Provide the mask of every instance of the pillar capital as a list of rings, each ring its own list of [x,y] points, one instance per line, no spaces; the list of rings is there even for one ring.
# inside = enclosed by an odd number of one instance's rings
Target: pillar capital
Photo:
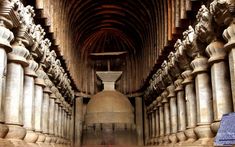
[[[13,3],[15,2],[11,2],[7,0],[3,0],[2,2],[1,0],[0,13],[0,19],[3,23],[5,27],[10,29],[14,27],[18,27],[20,24],[19,20],[19,16],[16,13],[14,9],[15,9]]]
[[[226,50],[224,48],[224,43],[220,41],[213,41],[215,42],[211,42],[208,46],[207,45],[206,52],[210,57],[208,61],[208,63],[212,64],[216,62],[218,62],[222,60],[225,60],[227,53],[226,55]]]
[[[25,68],[25,75],[31,76],[36,78],[37,76],[36,72],[38,68],[38,63],[36,62],[32,59],[30,59],[29,61],[28,59],[29,66]]]
[[[192,83],[193,81],[192,71],[193,70],[189,69],[185,71],[180,75],[182,76],[184,80],[183,80],[182,84],[185,85],[189,83]]]
[[[162,102],[163,98],[162,96],[158,96],[157,99],[157,107],[161,107],[162,106]]]
[[[57,99],[56,95],[52,92],[50,95],[50,99]]]
[[[183,84],[182,86],[183,79],[180,77],[174,82],[175,88],[176,93],[178,91],[183,91],[184,89]]]
[[[191,63],[192,68],[193,66],[193,74],[195,74],[203,72],[207,72],[209,66],[208,63],[208,58],[204,57],[199,55],[200,56],[197,56]]]
[[[12,45],[12,53],[11,51],[8,55],[8,58],[9,62],[13,62],[19,64],[21,64],[23,67],[27,67],[29,64],[26,59],[30,55],[29,51],[25,48],[25,44],[23,42],[24,40],[20,38],[16,37],[16,39]]]
[[[157,100],[155,100],[152,102],[153,105],[152,108],[154,112],[157,108]]]
[[[3,22],[4,21],[0,21],[0,44],[2,47],[3,45],[6,52],[7,53],[8,53],[12,51],[12,48],[10,44],[13,39],[14,39],[14,35],[13,34],[9,29],[4,27]]]
[[[172,84],[168,86],[167,89],[169,93],[168,98],[171,98],[176,96],[175,92],[175,88],[174,84]]]
[[[168,101],[167,97],[168,95],[168,91],[166,90],[164,90],[161,95],[162,99],[163,97],[162,103],[167,103]]]
[[[235,30],[235,23],[232,23],[228,28],[224,30],[223,35],[224,39],[228,41],[227,42],[224,47],[226,51],[227,49],[228,53],[234,46],[235,42],[235,34],[234,36]]]
[[[45,87],[45,85],[46,87],[45,82],[43,78],[44,74],[43,75],[44,72],[42,68],[38,68],[40,69],[37,69],[36,74],[37,74],[37,78],[35,80],[35,84],[37,85],[41,85],[39,86]]]

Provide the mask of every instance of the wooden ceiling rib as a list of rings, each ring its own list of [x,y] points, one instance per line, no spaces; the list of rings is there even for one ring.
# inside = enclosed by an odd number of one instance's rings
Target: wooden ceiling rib
[[[117,86],[120,91],[124,93],[129,93],[138,92],[148,82],[148,78],[151,77],[152,72],[156,71],[157,66],[162,60],[165,53],[173,49],[172,44],[177,34],[181,34],[179,31],[182,19],[186,20],[188,12],[191,11],[191,1],[187,0],[48,0],[36,0],[35,5],[38,10],[42,11],[42,15],[37,19],[45,18],[45,24],[49,29],[53,37],[55,47],[64,60],[71,76],[75,84],[80,91],[89,94],[93,94],[98,91],[97,84],[97,79],[95,75],[95,67],[93,62],[90,58],[90,53],[111,52],[115,52],[125,51],[128,53],[121,68],[123,70],[123,74]],[[176,8],[176,4],[181,6]],[[176,11],[180,14],[175,14]]]

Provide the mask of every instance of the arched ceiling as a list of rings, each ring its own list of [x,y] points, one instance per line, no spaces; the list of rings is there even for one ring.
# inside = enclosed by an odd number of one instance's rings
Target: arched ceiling
[[[80,91],[90,94],[98,92],[97,83],[100,84],[95,75],[96,67],[94,61],[89,57],[90,53],[110,52],[121,51],[127,51],[127,56],[123,60],[123,64],[120,64],[123,74],[117,85],[118,90],[125,93],[132,93],[141,89],[148,76],[161,58],[164,52],[169,50],[164,50],[170,43],[177,34],[177,29],[181,20],[186,19],[187,12],[191,11],[191,1],[185,0],[49,0],[36,0],[35,5],[40,14],[39,19],[44,18],[52,37],[55,41],[54,44],[61,56],[64,60],[73,80]],[[179,6],[183,6],[181,10]]]

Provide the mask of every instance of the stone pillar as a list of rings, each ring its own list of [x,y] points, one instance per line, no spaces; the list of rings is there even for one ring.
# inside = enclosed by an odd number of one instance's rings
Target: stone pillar
[[[57,125],[58,123],[57,127],[58,125],[57,130],[57,135],[58,133],[57,137],[58,136],[56,143],[59,144],[60,144],[62,140],[60,139],[62,138],[61,131],[61,114],[62,110],[61,99],[60,97],[56,99],[58,100],[56,101],[58,105],[58,109],[57,114],[58,118],[57,116]]]
[[[145,145],[143,143],[143,110],[142,97],[135,97],[135,109],[136,107],[135,114],[136,122],[137,138],[137,145],[141,146]]]
[[[11,52],[12,50],[10,43],[13,40],[14,36],[13,34],[9,29],[13,28],[7,23],[11,21],[3,17],[7,14],[3,14],[5,15],[3,16],[1,12],[0,13],[0,41],[0,77],[1,75],[0,82],[0,131],[0,146],[4,146],[7,145],[5,140],[1,139],[5,137],[8,131],[8,129],[7,125],[3,124],[5,123],[5,118],[4,114],[5,108],[5,98],[6,84],[7,66],[7,53]],[[3,8],[0,8],[1,9],[3,10]],[[10,144],[9,145],[10,147]]]
[[[152,117],[152,132],[153,132],[152,136],[153,134],[152,139],[152,143],[154,146],[157,142],[156,141],[156,124],[157,126],[156,122],[155,111],[157,103],[157,102],[155,99],[151,105],[151,109],[152,115],[151,113]]]
[[[159,114],[160,124],[160,132],[159,145],[162,145],[164,140],[163,141],[165,133],[164,132],[164,112],[162,102],[162,97],[160,96],[158,97],[157,98],[159,110]]]
[[[177,107],[176,98],[175,91],[175,87],[172,83],[171,85],[167,87],[168,92],[169,94],[168,93],[168,98],[170,102],[170,115],[171,129],[171,133],[169,138],[171,142],[171,144],[173,144],[177,143],[178,140],[176,136],[178,123],[176,122],[178,121],[177,118]]]
[[[152,134],[151,135],[151,139],[152,145],[154,145],[155,131],[155,116],[153,108],[154,110],[154,104],[153,103],[150,105],[151,109],[151,126],[152,126],[151,130]]]
[[[148,121],[149,125],[148,124],[149,128],[149,132],[148,145],[151,145],[152,133],[152,118],[150,106],[148,106],[148,113],[147,111],[148,115],[147,113],[148,117]]]
[[[68,116],[67,118],[68,113],[67,104],[64,100],[64,121],[63,128],[63,132],[64,136],[63,134],[64,142],[64,144],[67,144],[67,131],[66,133],[67,127]]]
[[[165,129],[164,133],[165,135],[164,140],[164,144],[166,145],[170,143],[169,137],[170,133],[170,125],[171,127],[170,122],[170,110],[169,103],[167,97],[168,93],[167,90],[164,90],[161,96],[162,96],[163,100],[162,100],[164,112],[164,123]]]
[[[197,120],[196,103],[196,96],[194,86],[194,81],[192,75],[192,70],[188,69],[182,73],[182,76],[184,80],[182,83],[185,87],[185,93],[187,118],[187,128],[185,132],[186,138],[187,136],[187,141],[184,142],[186,143],[190,143],[194,142],[197,138],[196,134],[195,134],[194,130],[197,124]]]
[[[55,106],[54,120],[54,124],[57,124],[55,125],[54,126],[55,139],[55,143],[58,143],[59,137],[59,99],[57,95],[57,94],[56,92]]]
[[[177,129],[178,127],[177,137],[179,140],[179,144],[180,144],[186,140],[186,137],[184,133],[186,129],[186,105],[185,100],[184,89],[181,83],[183,82],[181,81],[183,81],[181,77],[180,77],[175,81],[174,85],[175,83],[175,90],[177,97],[177,111],[178,121],[178,125]]]
[[[213,144],[212,140],[213,134],[210,128],[210,126],[213,120],[213,114],[212,101],[211,84],[210,77],[208,74],[208,59],[198,54],[195,58],[191,63],[191,65],[193,68],[193,73],[195,76],[195,84],[196,94],[197,114],[197,128],[196,126],[195,131],[196,135],[200,138],[195,142],[195,144],[206,145],[211,145]]]
[[[38,64],[33,60],[28,60],[29,64],[29,66],[25,69],[24,84],[24,91],[23,110],[23,116],[24,114],[23,121],[23,127],[26,129],[27,133],[24,139],[28,144],[36,143],[36,142],[38,138],[38,134],[35,133],[35,128],[34,130],[35,122],[35,115],[34,111],[35,103],[35,79],[37,76],[36,71],[38,67]]]
[[[156,127],[155,134],[156,132],[155,137],[156,137],[155,140],[156,144],[159,144],[160,130],[159,117],[159,111],[157,106],[157,102],[155,106],[154,105],[155,113],[155,121]]]
[[[49,87],[47,85],[43,90],[43,96],[42,111],[42,132],[45,137],[45,141],[43,141],[47,144],[49,144],[51,139],[49,136],[49,102],[51,91]]]
[[[55,109],[56,111],[55,106],[56,105],[55,102],[56,98],[57,98],[55,94],[53,92],[50,96],[49,105],[49,135],[51,138],[51,143],[55,143],[55,128],[54,126],[56,125],[55,120],[55,116],[56,118],[55,113]]]
[[[22,127],[23,125],[23,97],[24,75],[24,68],[28,66],[28,61],[27,63],[26,57],[28,57],[29,53],[29,51],[27,50],[22,42],[27,41],[25,40],[17,37],[17,38],[13,45],[12,44],[13,50],[12,52],[8,54],[8,62],[7,69],[8,67],[7,76],[6,92],[5,107],[5,122],[8,126],[9,127],[9,131],[6,137],[5,138],[10,140],[17,146],[23,146],[26,144],[23,140],[26,134],[26,129]]]
[[[211,126],[212,130],[215,134],[217,133],[222,115],[225,114],[232,112],[233,108],[232,104],[232,100],[229,76],[228,70],[229,72],[228,66],[225,61],[226,55],[226,51],[224,50],[224,46],[222,42],[218,41],[214,41],[207,46],[206,51],[209,55],[210,57],[208,61],[211,66],[211,78],[212,86],[213,102],[214,122]]]
[[[75,120],[75,108],[74,110],[75,106],[74,104],[75,98],[72,103],[71,101],[72,105],[70,108],[71,114],[70,129],[70,136],[71,146],[73,147],[74,146],[74,142],[75,132],[74,133],[75,128],[74,124]]]
[[[61,124],[61,128],[62,140],[62,144],[65,144],[65,132],[64,131],[66,127],[66,123],[65,125],[66,121],[66,111],[65,113],[66,107],[65,102],[63,98],[62,105],[62,109]]]
[[[81,97],[76,97],[75,102],[75,131],[74,129],[75,133],[75,139],[74,137],[75,145],[76,147],[80,147],[81,145],[82,134],[83,118],[83,98]]]
[[[148,113],[145,103],[144,105],[144,145],[147,145],[148,144],[149,136],[149,124]]]
[[[71,146],[72,146],[71,137],[71,126],[72,128],[71,124],[72,126],[71,121],[72,120],[71,117],[72,114],[71,107],[68,103],[68,120],[67,127],[67,131],[68,145]]]
[[[38,76],[35,80],[35,105],[34,109],[35,121],[35,131],[39,136],[37,140],[37,143],[41,143],[46,139],[42,136],[41,132],[42,134],[42,109],[43,93],[43,89],[45,86],[44,79],[43,79],[41,74],[42,70],[43,69],[39,69],[37,72]]]

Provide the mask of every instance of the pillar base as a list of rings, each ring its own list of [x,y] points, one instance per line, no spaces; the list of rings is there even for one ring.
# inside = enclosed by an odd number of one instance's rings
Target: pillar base
[[[197,137],[194,131],[194,128],[190,128],[185,131],[185,136],[186,134],[187,139],[183,144],[187,145],[188,144],[195,142],[197,139]]]
[[[157,145],[159,144],[158,138],[154,138],[154,142],[156,146]]]
[[[45,134],[40,133],[36,133],[38,134],[38,140],[35,142],[41,147],[47,147],[44,142],[46,138]]]
[[[20,126],[16,125],[7,125],[9,129],[9,130],[6,136],[5,137],[6,139],[23,140],[24,136],[25,138],[26,133],[26,129]]]
[[[0,147],[15,147],[13,143],[9,140],[0,138]]]
[[[45,135],[46,137],[44,142],[47,144],[50,144],[52,139],[53,138],[49,135],[47,134]]]
[[[165,135],[163,139],[164,143],[162,144],[167,145],[170,143],[169,136],[170,135],[166,135],[166,137]]]
[[[25,135],[24,141],[26,141],[28,143],[36,143],[36,142],[38,139],[38,134],[31,130],[27,130],[26,137]]]
[[[210,127],[213,133],[216,134],[217,134],[220,124],[220,121],[212,123]]]
[[[0,131],[1,129],[0,134],[0,138],[4,138],[7,134],[9,130],[8,126],[4,124],[0,123]]]
[[[176,144],[178,141],[178,139],[175,132],[173,135],[172,133],[169,137],[171,144]]]
[[[213,146],[213,142],[214,138],[213,140],[214,135],[211,130],[210,127],[210,125],[200,125],[202,126],[197,126],[194,131],[195,131],[196,135],[198,136],[198,140],[197,140],[192,144],[197,145],[202,145]]]
[[[5,135],[5,139],[9,140],[14,146],[15,147],[27,147],[27,145],[25,141],[22,139],[25,137],[26,133],[26,129],[21,126],[17,125],[7,125],[9,129],[9,130],[6,136]]]
[[[179,141],[177,144],[181,145],[182,143],[186,141],[186,139],[187,139],[185,134],[182,130],[181,132],[176,133],[176,135]]]
[[[158,140],[159,140],[159,145],[163,145],[164,141],[164,136],[160,136]]]

